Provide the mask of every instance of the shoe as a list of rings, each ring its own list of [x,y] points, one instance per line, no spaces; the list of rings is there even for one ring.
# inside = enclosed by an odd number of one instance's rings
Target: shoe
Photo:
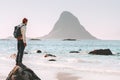
[[[19,66],[23,68],[27,68],[26,67],[24,64],[20,63]]]
[[[16,65],[21,67],[22,68],[26,68],[26,66],[22,63],[16,63]]]

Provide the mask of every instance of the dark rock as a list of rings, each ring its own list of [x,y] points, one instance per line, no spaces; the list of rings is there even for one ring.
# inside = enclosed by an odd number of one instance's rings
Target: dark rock
[[[98,49],[100,50],[95,50],[88,53],[89,54],[102,55],[113,55],[110,49]]]
[[[10,58],[16,59],[16,55],[17,56],[14,52],[14,54],[12,54],[11,53]]]
[[[80,52],[82,49],[79,49]]]
[[[117,56],[120,56],[120,53],[116,53]]]
[[[79,51],[71,51],[68,53],[79,53]]]
[[[116,53],[119,54],[120,54],[120,53]]]
[[[37,50],[36,53],[42,53],[42,51],[41,50]]]
[[[24,54],[28,54],[28,52],[24,51]]]
[[[57,57],[55,55],[49,54],[45,54],[44,58],[45,57]]]
[[[33,38],[29,40],[41,40],[39,39],[35,38],[37,39]]]
[[[57,61],[54,59],[49,59],[49,61]]]
[[[28,68],[24,65],[23,64],[19,66],[15,66],[11,72],[9,74],[6,80],[41,80],[32,70]]]
[[[76,41],[76,39],[65,39],[62,41]]]

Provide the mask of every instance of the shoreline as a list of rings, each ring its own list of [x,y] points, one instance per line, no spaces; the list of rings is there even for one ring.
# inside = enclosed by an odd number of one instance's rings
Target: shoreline
[[[32,54],[27,55],[24,55],[23,62],[26,66],[33,70],[40,79],[41,77],[41,80],[49,80],[47,79],[54,80],[120,80],[120,73],[119,68],[117,68],[114,66],[110,66],[111,63],[110,63],[107,65],[99,66],[95,66],[97,65],[101,65],[99,60],[104,58],[101,58],[94,61],[92,60],[87,60],[82,58],[78,59],[73,57],[74,58],[62,58],[58,56],[56,58],[57,61],[47,61],[53,57],[44,58],[44,54]],[[10,55],[2,54],[0,59],[1,63],[0,74],[0,78],[1,80],[5,80],[7,77],[10,71],[12,70],[15,65],[15,59],[10,57]],[[120,64],[115,64],[118,65]],[[86,66],[87,65],[89,66]]]

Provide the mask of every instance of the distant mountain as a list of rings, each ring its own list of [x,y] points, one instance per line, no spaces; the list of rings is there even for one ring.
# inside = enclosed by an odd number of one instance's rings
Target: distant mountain
[[[64,11],[60,16],[60,17],[54,26],[52,30],[49,34],[42,37],[40,38],[43,39],[97,39],[95,37],[91,35],[88,31],[87,32],[83,26],[82,26],[77,18],[77,17],[74,16],[74,15],[67,11]]]
[[[13,36],[9,36],[5,39],[15,39]]]

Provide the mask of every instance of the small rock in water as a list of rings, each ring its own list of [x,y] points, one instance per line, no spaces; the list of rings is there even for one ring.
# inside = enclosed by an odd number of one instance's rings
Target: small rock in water
[[[49,54],[45,54],[44,58],[45,57],[57,57],[55,55]]]
[[[36,53],[42,53],[42,51],[41,50],[37,50]]]
[[[24,54],[28,54],[28,52],[24,51]]]
[[[79,53],[79,51],[71,51],[68,53]]]
[[[11,55],[10,58],[16,59],[16,55],[17,56],[15,53]]]
[[[49,61],[57,61],[54,59],[49,59]]]

